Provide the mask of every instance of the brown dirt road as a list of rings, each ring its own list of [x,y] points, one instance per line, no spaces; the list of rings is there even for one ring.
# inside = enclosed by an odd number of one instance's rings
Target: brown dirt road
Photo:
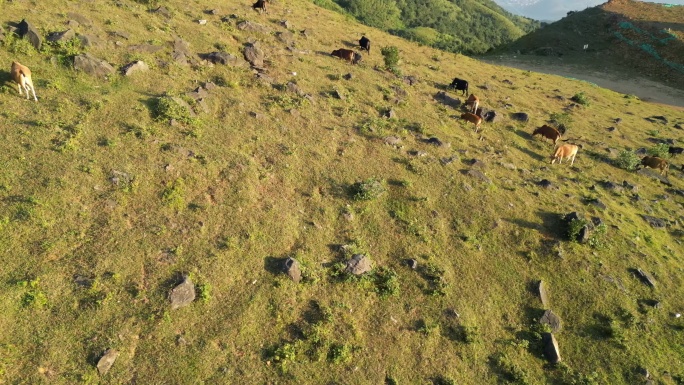
[[[479,59],[488,63],[541,73],[550,74],[573,78],[593,83],[600,87],[612,90],[619,93],[635,95],[643,101],[671,106],[684,111],[684,91],[667,85],[644,78],[623,74],[584,69],[574,65],[564,64],[546,64],[539,62],[519,61],[512,58],[504,58],[495,60],[485,59]]]

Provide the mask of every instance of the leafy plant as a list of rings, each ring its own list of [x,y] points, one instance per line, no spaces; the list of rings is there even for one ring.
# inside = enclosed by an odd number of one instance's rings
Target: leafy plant
[[[556,125],[559,130],[561,134],[565,134],[569,130],[573,120],[571,115],[567,113],[551,113],[550,118],[551,122]]]
[[[618,155],[614,161],[615,166],[627,170],[635,170],[637,166],[641,163],[641,160],[633,151],[625,149],[625,150],[621,151]]]
[[[579,92],[572,97],[571,100],[579,104],[584,106],[588,106],[590,103],[588,98],[584,92]]]
[[[515,384],[522,385],[526,385],[530,384],[527,373],[506,354],[504,353],[499,353],[492,356],[492,361],[505,381]]]
[[[381,298],[386,298],[390,296],[394,296],[398,295],[399,291],[399,287],[398,276],[396,272],[392,269],[384,267],[381,267],[374,272],[371,277],[375,285],[375,291],[379,294]]]
[[[569,240],[574,241],[578,241],[580,234],[584,228],[588,226],[588,221],[581,219],[573,219],[569,224],[567,234]]]
[[[670,157],[669,150],[669,145],[668,145],[664,143],[660,143],[646,150],[648,155],[659,157],[662,158],[668,158]]]
[[[399,61],[399,52],[397,47],[393,46],[386,46],[381,49],[381,53],[383,57],[386,69],[387,69],[396,74],[399,75],[398,65]]]
[[[162,193],[162,201],[168,206],[177,210],[182,210],[185,206],[185,184],[183,178],[179,178],[168,184]]]
[[[174,120],[178,122],[193,125],[198,124],[199,120],[195,117],[194,117],[189,105],[180,98],[169,95],[157,98],[153,107],[153,113],[156,120],[161,121],[169,121]]]
[[[48,300],[46,294],[40,289],[39,284],[39,279],[30,280],[18,281],[17,286],[27,289],[22,297],[21,302],[23,307],[30,307],[41,308],[47,306]]]
[[[353,349],[352,345],[348,344],[341,344],[337,343],[331,345],[328,354],[328,360],[335,364],[341,364],[350,362],[352,358]]]
[[[350,194],[353,200],[359,201],[368,200],[372,200],[376,199],[385,192],[385,188],[383,185],[383,181],[374,178],[370,178],[363,181],[357,182],[352,185],[350,189]]]

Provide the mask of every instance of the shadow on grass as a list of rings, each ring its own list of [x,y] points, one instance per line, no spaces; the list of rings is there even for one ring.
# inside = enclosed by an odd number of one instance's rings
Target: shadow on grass
[[[562,223],[561,216],[557,213],[539,210],[535,213],[542,221],[542,223],[532,222],[517,218],[503,219],[511,223],[526,228],[539,231],[547,237],[558,240],[562,238],[560,235],[562,232]]]
[[[360,45],[357,43],[359,42],[349,41],[342,41],[342,42],[346,47],[351,48],[360,48]]]
[[[287,258],[285,257],[277,257],[269,256],[264,259],[264,269],[268,272],[274,275],[278,275],[283,273],[283,269]]]

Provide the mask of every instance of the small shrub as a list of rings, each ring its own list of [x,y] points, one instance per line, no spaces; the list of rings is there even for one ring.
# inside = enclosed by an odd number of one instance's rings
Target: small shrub
[[[16,284],[21,287],[26,288],[26,291],[22,297],[21,301],[22,307],[29,307],[42,308],[46,306],[48,302],[47,296],[39,287],[39,279],[35,279],[33,280],[24,281],[20,281]]]
[[[592,247],[596,249],[602,249],[606,248],[606,239],[607,227],[605,224],[601,224],[596,226],[592,232],[589,238],[587,243]]]
[[[185,206],[185,184],[183,178],[179,178],[174,181],[168,184],[162,193],[162,201],[168,206],[177,210],[182,210]]]
[[[637,166],[641,163],[641,159],[632,151],[624,149],[626,150],[621,151],[618,155],[614,161],[615,166],[627,170],[631,170],[629,171],[635,170]]]
[[[570,114],[566,113],[553,113],[550,116],[551,123],[556,125],[560,132],[564,135],[569,130],[573,120]]]
[[[430,321],[423,320],[419,320],[417,331],[426,336],[434,335],[438,335],[441,329],[439,323]]]
[[[653,156],[654,156],[665,159],[670,157],[669,150],[669,145],[668,145],[664,143],[660,143],[648,149],[647,150],[647,154]]]
[[[456,385],[456,382],[452,378],[443,376],[439,376],[435,378],[434,377],[433,381],[433,385]]]
[[[352,358],[353,349],[350,344],[336,344],[331,344],[328,354],[328,360],[334,364],[342,364],[350,362]]]
[[[567,235],[569,240],[574,241],[578,241],[579,236],[583,228],[589,225],[587,221],[583,219],[573,219],[568,226],[568,230]]]
[[[386,69],[390,70],[391,72],[398,73],[399,53],[398,48],[394,46],[386,46],[381,49],[381,53],[383,57]]]
[[[291,362],[295,361],[297,355],[297,351],[295,343],[284,343],[272,350],[268,357],[270,361],[279,366],[281,370],[286,371],[286,366]]]
[[[360,201],[374,200],[384,193],[385,189],[382,181],[372,178],[367,179],[367,180],[354,183],[350,189],[350,194],[353,200]]]
[[[156,102],[153,108],[153,113],[156,121],[166,121],[175,120],[179,122],[192,125],[198,123],[197,118],[193,117],[190,108],[174,97],[170,96],[156,98]]]
[[[584,92],[579,92],[572,97],[571,100],[579,104],[584,106],[588,106],[590,103],[588,98],[585,94]]]
[[[394,296],[398,295],[399,291],[398,275],[394,270],[385,267],[381,267],[374,272],[372,276],[375,286],[375,290],[382,298],[386,298],[390,296]]]
[[[492,357],[492,361],[499,371],[500,374],[506,382],[522,385],[526,385],[530,384],[527,373],[517,364],[512,361],[505,353],[499,353]]]

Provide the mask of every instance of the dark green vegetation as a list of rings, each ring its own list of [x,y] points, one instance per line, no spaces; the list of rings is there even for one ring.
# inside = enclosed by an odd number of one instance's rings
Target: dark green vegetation
[[[681,159],[673,158],[667,184],[646,174],[614,166],[620,150],[650,149],[660,141],[683,141],[684,112],[659,107],[581,82],[500,67],[406,42],[304,1],[274,2],[263,16],[251,9],[251,2],[167,1],[168,17],[144,3],[131,1],[59,2],[3,2],[0,26],[26,18],[43,34],[64,30],[66,21],[80,19],[75,32],[93,37],[93,45],[46,45],[39,51],[15,38],[0,47],[0,165],[0,382],[10,384],[502,384],[640,384],[646,368],[658,384],[682,383],[684,322],[673,315],[684,310],[682,191]],[[481,125],[482,141],[471,126],[453,118],[461,113],[433,96],[456,76],[467,80],[484,107],[498,111],[501,121]],[[356,66],[328,55],[367,31],[372,32],[374,48],[397,47],[402,75],[416,76],[416,85],[384,69],[383,56],[374,52]],[[564,139],[583,143],[574,164],[549,165],[552,145],[530,133],[552,118],[571,127]],[[540,278],[548,285],[550,307],[564,322],[556,336],[563,362],[552,366],[542,355],[542,304],[533,288]],[[96,78],[74,70],[69,61],[83,51],[119,67],[138,59],[151,66],[148,72]],[[266,72],[259,76],[247,65],[210,64],[196,55],[221,50],[241,58],[246,44],[258,40]],[[7,78],[12,59],[31,67],[39,103],[23,99]],[[600,217],[590,244],[571,241],[559,218],[575,210],[588,222]],[[172,311],[168,291],[187,275],[197,288],[195,302]],[[359,278],[344,271],[344,262],[357,253],[369,257],[373,269]],[[108,373],[101,377],[94,366],[107,348],[120,353]],[[299,285],[281,272],[284,258],[295,257],[302,267]],[[174,41],[180,38],[188,42],[188,66],[173,59]],[[655,282],[653,289],[635,276],[635,268],[649,274]],[[206,84],[208,96],[196,103],[191,92]],[[248,31],[238,27],[246,19],[266,29]],[[590,103],[573,107],[570,98],[582,93]],[[528,112],[528,123],[512,120],[510,112]]]
[[[624,73],[627,79],[631,74],[646,77],[680,88],[684,87],[684,6],[665,7],[661,4],[629,0],[612,0],[602,5],[574,13],[556,22],[544,26],[512,43],[497,48],[492,52],[492,58],[502,54],[521,54],[525,56],[534,56],[537,61],[553,64],[574,64],[603,71],[607,69]]]
[[[363,23],[419,43],[452,52],[468,54],[481,54],[501,44],[508,43],[539,27],[540,23],[524,17],[514,15],[506,11],[490,0],[335,0],[340,7]]]

